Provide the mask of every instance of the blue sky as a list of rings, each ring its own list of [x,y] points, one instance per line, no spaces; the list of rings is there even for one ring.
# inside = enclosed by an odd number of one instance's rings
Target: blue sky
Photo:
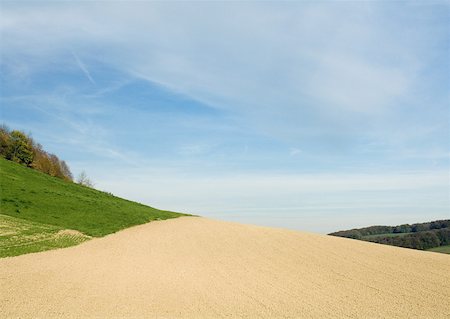
[[[420,2],[234,2],[230,3],[186,2],[2,2],[1,6],[1,119],[9,126],[27,131],[47,149],[65,159],[75,174],[84,169],[99,189],[161,208],[187,212],[227,220],[320,232],[377,224],[411,223],[450,217],[449,154],[449,2],[426,1]]]

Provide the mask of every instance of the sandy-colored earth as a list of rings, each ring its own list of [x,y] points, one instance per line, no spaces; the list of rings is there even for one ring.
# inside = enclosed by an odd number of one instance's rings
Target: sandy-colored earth
[[[197,217],[183,217],[134,227],[106,237],[92,240],[75,247],[16,257],[0,259],[0,317],[5,318],[254,318],[450,318],[450,255],[417,251],[321,235],[223,222]]]

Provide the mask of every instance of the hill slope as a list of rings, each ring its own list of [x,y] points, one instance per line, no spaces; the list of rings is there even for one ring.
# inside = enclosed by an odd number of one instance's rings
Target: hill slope
[[[382,245],[336,237],[216,221],[198,217],[183,217],[134,227],[106,237],[92,240],[76,247],[0,260],[0,277],[3,285],[0,294],[0,311],[6,318],[94,318],[317,318],[450,318],[450,256],[446,255]]]
[[[62,238],[64,243],[58,244],[54,247],[63,247],[71,245],[71,238],[77,243],[88,238],[103,236],[125,228],[155,220],[171,218],[182,216],[182,214],[160,210],[113,196],[109,194],[56,178],[7,160],[0,158],[0,236],[0,256],[16,255],[23,253],[50,249],[54,243],[50,238],[54,233],[65,234],[61,230],[67,229],[79,231],[81,236],[57,236],[59,242]],[[12,245],[17,248],[11,249]],[[28,235],[29,240],[25,240]]]

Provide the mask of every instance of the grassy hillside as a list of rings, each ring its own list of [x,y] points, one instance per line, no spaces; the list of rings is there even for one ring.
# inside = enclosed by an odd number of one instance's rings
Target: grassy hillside
[[[10,240],[22,242],[28,233],[30,239],[41,235],[48,238],[64,229],[76,230],[82,233],[76,238],[75,243],[85,236],[100,237],[128,227],[152,221],[178,217],[184,214],[160,210],[116,197],[112,195],[53,177],[40,172],[0,158],[0,249],[12,244]],[[57,235],[58,240],[67,241],[67,236]],[[14,218],[15,219],[6,218],[5,214]],[[10,226],[14,224],[18,227]]]
[[[441,246],[428,249],[430,251],[443,253],[450,254],[450,245],[445,245],[447,246]]]

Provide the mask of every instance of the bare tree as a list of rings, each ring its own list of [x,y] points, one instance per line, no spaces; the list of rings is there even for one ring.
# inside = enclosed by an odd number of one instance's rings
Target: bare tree
[[[77,182],[79,184],[88,187],[92,188],[94,187],[94,183],[89,179],[85,171],[83,171],[78,175]]]

